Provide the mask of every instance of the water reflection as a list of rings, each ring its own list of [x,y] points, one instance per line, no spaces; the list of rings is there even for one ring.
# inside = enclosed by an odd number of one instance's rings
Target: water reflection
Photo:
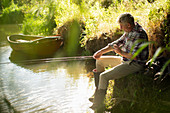
[[[0,46],[8,45],[6,38],[8,36],[14,34],[19,34],[20,32],[21,26],[23,25],[19,24],[4,24],[2,25],[1,23],[0,28],[0,43],[1,41]]]
[[[94,61],[89,59],[83,60],[77,60],[61,61],[53,59],[47,60],[35,59],[37,60],[27,59],[27,57],[20,54],[12,53],[11,49],[8,45],[0,46],[0,92],[3,96],[0,95],[0,108],[6,106],[1,102],[8,102],[8,108],[10,107],[16,112],[26,113],[29,112],[47,112],[52,113],[50,112],[61,113],[89,113],[93,112],[89,107],[92,103],[89,102],[88,99],[92,94],[94,90],[94,85],[92,79],[86,76],[94,67]],[[7,108],[6,110],[0,112],[8,112]],[[31,62],[25,60],[33,60]],[[6,100],[2,101],[1,100]]]
[[[9,60],[13,63],[14,63],[25,68],[33,70],[35,72],[44,71],[48,71],[56,68],[50,68],[53,67],[59,67],[58,64],[59,66],[64,68],[66,68],[61,65],[65,65],[70,68],[66,69],[71,73],[77,72],[83,69],[87,72],[91,71],[94,67],[95,63],[95,60],[90,57],[86,56],[84,57],[78,56],[80,57],[57,57],[45,58],[31,57],[26,54],[14,51],[12,51],[10,55]],[[78,66],[82,65],[80,64],[76,67],[74,66],[77,66],[73,64],[78,63],[78,60],[80,63],[84,63],[82,68]],[[68,63],[65,63],[66,62]]]
[[[52,112],[52,111],[60,113],[64,113],[68,112],[75,113],[93,112],[88,108],[91,103],[88,102],[88,97],[90,97],[93,91],[93,82],[86,76],[87,72],[85,65],[85,61],[70,61],[68,62],[54,62],[42,63],[32,64],[21,66],[12,63],[0,65],[1,73],[1,77],[3,80],[3,88],[7,99],[15,109],[15,111],[24,112]]]

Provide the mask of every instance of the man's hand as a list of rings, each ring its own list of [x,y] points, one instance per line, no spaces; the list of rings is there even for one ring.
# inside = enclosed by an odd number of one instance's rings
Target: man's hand
[[[93,58],[95,59],[99,59],[102,55],[101,51],[96,51],[98,52],[94,53]]]
[[[107,46],[99,50],[95,53],[94,53],[93,57],[94,59],[98,59],[104,54],[108,52],[113,51],[113,48],[111,46]]]
[[[113,49],[117,54],[121,54],[122,52],[122,51],[118,45],[115,44],[113,45]]]
[[[133,54],[125,52],[120,49],[120,47],[115,44],[113,46],[114,48],[113,49],[115,52],[123,57],[130,59],[133,57]],[[137,59],[135,58],[134,58],[135,60]]]

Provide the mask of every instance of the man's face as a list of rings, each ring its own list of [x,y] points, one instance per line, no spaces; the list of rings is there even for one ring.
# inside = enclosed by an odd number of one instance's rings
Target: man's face
[[[125,31],[126,32],[130,32],[132,29],[131,25],[129,23],[123,24],[125,23],[120,23],[120,29]]]

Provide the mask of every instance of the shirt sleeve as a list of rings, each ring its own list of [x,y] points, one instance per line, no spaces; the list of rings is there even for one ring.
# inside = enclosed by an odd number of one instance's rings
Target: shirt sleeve
[[[141,34],[138,36],[137,37],[138,40],[135,41],[142,40],[140,41],[137,43],[136,43],[132,52],[133,55],[136,51],[137,53],[137,51],[142,45],[143,44],[147,41],[145,40],[147,37],[145,35]],[[148,47],[147,47],[144,49],[136,56],[137,60],[146,60],[148,56]]]
[[[132,52],[133,55],[141,47],[142,42],[140,42],[139,40],[140,40],[140,34],[137,33],[135,33],[135,36],[134,36],[135,38],[134,38],[135,40],[133,40],[133,42],[135,44],[134,47],[133,51]],[[139,41],[139,42],[138,42]],[[136,44],[135,43],[136,43]]]
[[[113,49],[113,45],[115,44],[119,46],[122,44],[123,44],[125,36],[125,32],[120,38],[108,44],[109,47],[110,45]]]

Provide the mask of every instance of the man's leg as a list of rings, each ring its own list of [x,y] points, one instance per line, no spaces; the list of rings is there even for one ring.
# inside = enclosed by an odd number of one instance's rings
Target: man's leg
[[[98,72],[102,72],[106,70],[104,69],[108,66],[109,66],[113,67],[118,65],[122,63],[122,57],[116,56],[101,56],[101,58],[96,60],[96,71]]]
[[[102,100],[103,102],[102,98],[99,97],[103,96],[101,97],[105,96],[106,90],[101,91],[103,90],[98,91],[98,86],[100,77],[100,73],[104,71],[105,71],[105,67],[109,66],[112,67],[113,67],[121,63],[122,61],[122,57],[114,56],[102,56],[100,59],[96,60],[96,70],[94,71],[97,71],[92,73],[94,73],[94,77],[96,89],[94,95],[95,97],[96,95],[96,100],[94,100],[94,97],[89,98],[89,99],[92,103],[93,101],[93,100],[98,102],[96,103],[101,103]],[[94,106],[91,106],[92,109],[95,109],[97,104],[94,103]]]
[[[109,79],[110,80],[112,80],[121,78],[128,75],[139,71],[143,69],[143,66],[140,65],[134,62],[127,61],[114,67],[110,69],[105,71],[100,74],[99,83],[98,89],[107,89]]]
[[[106,92],[108,86],[108,82],[109,80],[118,79],[128,75],[136,72],[143,69],[143,66],[140,65],[134,62],[130,63],[131,62],[125,62],[116,66],[111,69],[105,71],[100,74],[99,80],[99,84],[98,89],[96,94],[95,94],[93,106],[92,104],[91,108],[94,109],[100,109],[103,105],[104,100]]]
[[[94,76],[94,80],[96,88],[95,93],[98,88],[99,80],[99,76],[101,72],[105,71],[105,67],[109,66],[113,67],[121,63],[122,61],[122,57],[116,56],[101,56],[101,58],[97,60],[96,61],[96,69],[93,70]],[[88,99],[92,102],[93,100],[93,96]]]
[[[94,94],[89,98],[89,101],[92,102],[94,101],[94,96],[98,89],[99,79],[100,72],[98,72],[95,70],[93,70],[94,78],[95,87],[96,87]]]
[[[89,101],[93,102],[94,98],[94,96],[96,92],[98,89],[99,80],[99,76],[101,72],[105,71],[105,67],[109,66],[113,67],[121,63],[122,61],[122,57],[116,56],[101,56],[101,58],[97,60],[96,61],[96,69],[93,70],[94,76],[94,80],[96,88],[94,93],[92,97],[89,98]]]

